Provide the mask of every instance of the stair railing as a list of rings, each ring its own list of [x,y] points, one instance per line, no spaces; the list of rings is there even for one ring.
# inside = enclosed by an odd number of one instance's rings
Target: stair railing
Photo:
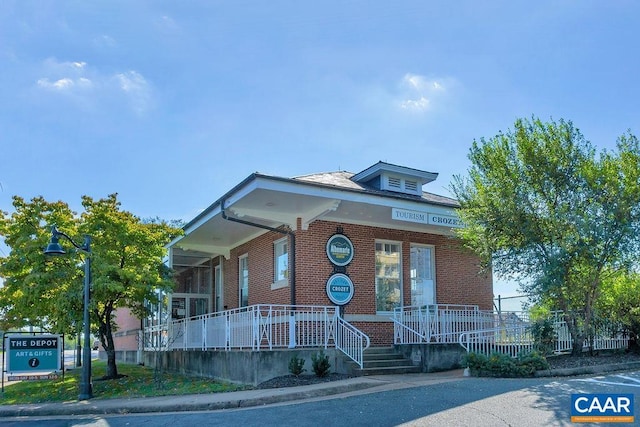
[[[367,335],[346,321],[336,312],[336,329],[335,344],[337,349],[341,351],[358,365],[362,370],[364,365],[364,352],[370,345],[370,340]]]

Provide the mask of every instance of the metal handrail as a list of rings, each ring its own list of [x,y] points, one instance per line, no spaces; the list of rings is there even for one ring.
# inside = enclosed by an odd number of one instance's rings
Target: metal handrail
[[[364,352],[370,345],[370,340],[368,336],[345,320],[338,314],[336,314],[336,337],[335,342],[336,348],[356,363],[362,370],[364,365]]]

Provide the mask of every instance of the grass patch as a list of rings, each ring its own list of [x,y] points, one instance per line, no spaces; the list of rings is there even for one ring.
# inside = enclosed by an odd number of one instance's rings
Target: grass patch
[[[248,389],[248,386],[227,383],[205,378],[189,377],[184,375],[172,373],[163,374],[160,382],[162,386],[157,386],[158,382],[154,381],[154,373],[152,368],[130,364],[118,364],[118,373],[125,376],[116,380],[100,380],[106,373],[106,361],[93,361],[92,366],[93,391],[94,399],[128,398],[225,392]],[[81,368],[65,371],[64,379],[36,381],[24,381],[5,385],[5,391],[0,398],[0,404],[19,404],[78,401]]]

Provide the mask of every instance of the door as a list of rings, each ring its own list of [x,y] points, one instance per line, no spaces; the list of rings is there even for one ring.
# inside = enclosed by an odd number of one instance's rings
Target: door
[[[433,254],[434,250],[433,246],[412,244],[410,250],[411,297],[411,305],[416,306],[421,306],[430,305],[435,303],[435,267]]]

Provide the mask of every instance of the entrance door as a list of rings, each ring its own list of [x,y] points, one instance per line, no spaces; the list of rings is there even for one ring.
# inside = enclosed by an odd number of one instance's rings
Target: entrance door
[[[418,306],[430,305],[435,303],[435,267],[433,253],[433,246],[412,244],[410,250],[411,297],[411,305]]]

